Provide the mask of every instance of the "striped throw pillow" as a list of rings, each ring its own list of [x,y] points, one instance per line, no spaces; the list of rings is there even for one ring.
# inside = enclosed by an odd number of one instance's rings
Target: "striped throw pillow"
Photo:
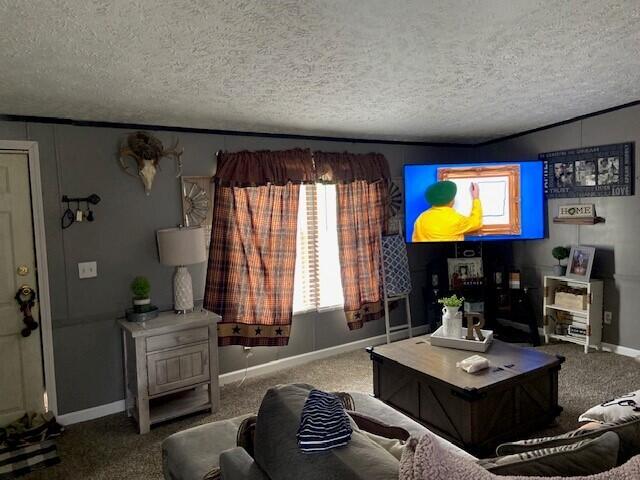
[[[315,389],[310,391],[302,410],[300,426],[297,433],[298,445],[302,453],[316,453],[347,445],[353,432],[349,419],[339,398],[332,394]]]

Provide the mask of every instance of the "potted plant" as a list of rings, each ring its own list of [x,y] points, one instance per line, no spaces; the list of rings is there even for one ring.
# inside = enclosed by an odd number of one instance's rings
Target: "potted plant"
[[[438,303],[443,305],[442,314],[442,323],[444,332],[444,336],[458,338],[461,336],[462,324],[462,313],[460,309],[464,302],[464,297],[459,297],[455,294],[449,297],[445,297],[438,299]]]
[[[135,312],[143,312],[147,311],[151,308],[150,303],[150,296],[149,296],[151,288],[149,280],[143,276],[136,276],[133,280],[130,286],[133,296],[133,304]]]
[[[561,265],[561,261],[566,259],[570,256],[570,251],[568,248],[561,246],[557,246],[552,249],[552,256],[558,260],[558,264],[553,266],[554,275],[559,276],[564,276],[566,272],[566,266]]]

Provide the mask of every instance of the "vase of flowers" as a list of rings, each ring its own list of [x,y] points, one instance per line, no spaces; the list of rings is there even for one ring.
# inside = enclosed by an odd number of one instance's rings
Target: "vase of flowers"
[[[553,266],[554,275],[559,276],[564,276],[566,273],[566,269],[567,267],[561,264],[561,261],[568,258],[570,254],[570,252],[568,248],[561,246],[557,246],[552,249],[552,255],[557,261],[558,259],[558,264]]]
[[[460,309],[464,302],[464,297],[458,297],[455,294],[449,297],[440,298],[437,302],[443,305],[442,314],[442,323],[444,332],[444,336],[457,338],[461,336],[462,324],[462,313]]]

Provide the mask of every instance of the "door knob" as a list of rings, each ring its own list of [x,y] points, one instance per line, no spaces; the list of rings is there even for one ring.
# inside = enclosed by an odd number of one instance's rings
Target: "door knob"
[[[27,265],[20,265],[17,269],[17,274],[21,276],[25,276],[29,273],[29,269]]]
[[[32,297],[32,294],[35,298],[35,293],[32,287],[29,286],[25,284],[24,283],[21,287],[20,285],[19,291],[20,295],[24,297]]]

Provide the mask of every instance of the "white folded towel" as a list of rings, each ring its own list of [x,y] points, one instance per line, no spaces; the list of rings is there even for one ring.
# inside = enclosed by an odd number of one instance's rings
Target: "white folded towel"
[[[474,355],[456,363],[457,367],[461,368],[468,373],[474,373],[489,367],[489,360],[479,355]]]

